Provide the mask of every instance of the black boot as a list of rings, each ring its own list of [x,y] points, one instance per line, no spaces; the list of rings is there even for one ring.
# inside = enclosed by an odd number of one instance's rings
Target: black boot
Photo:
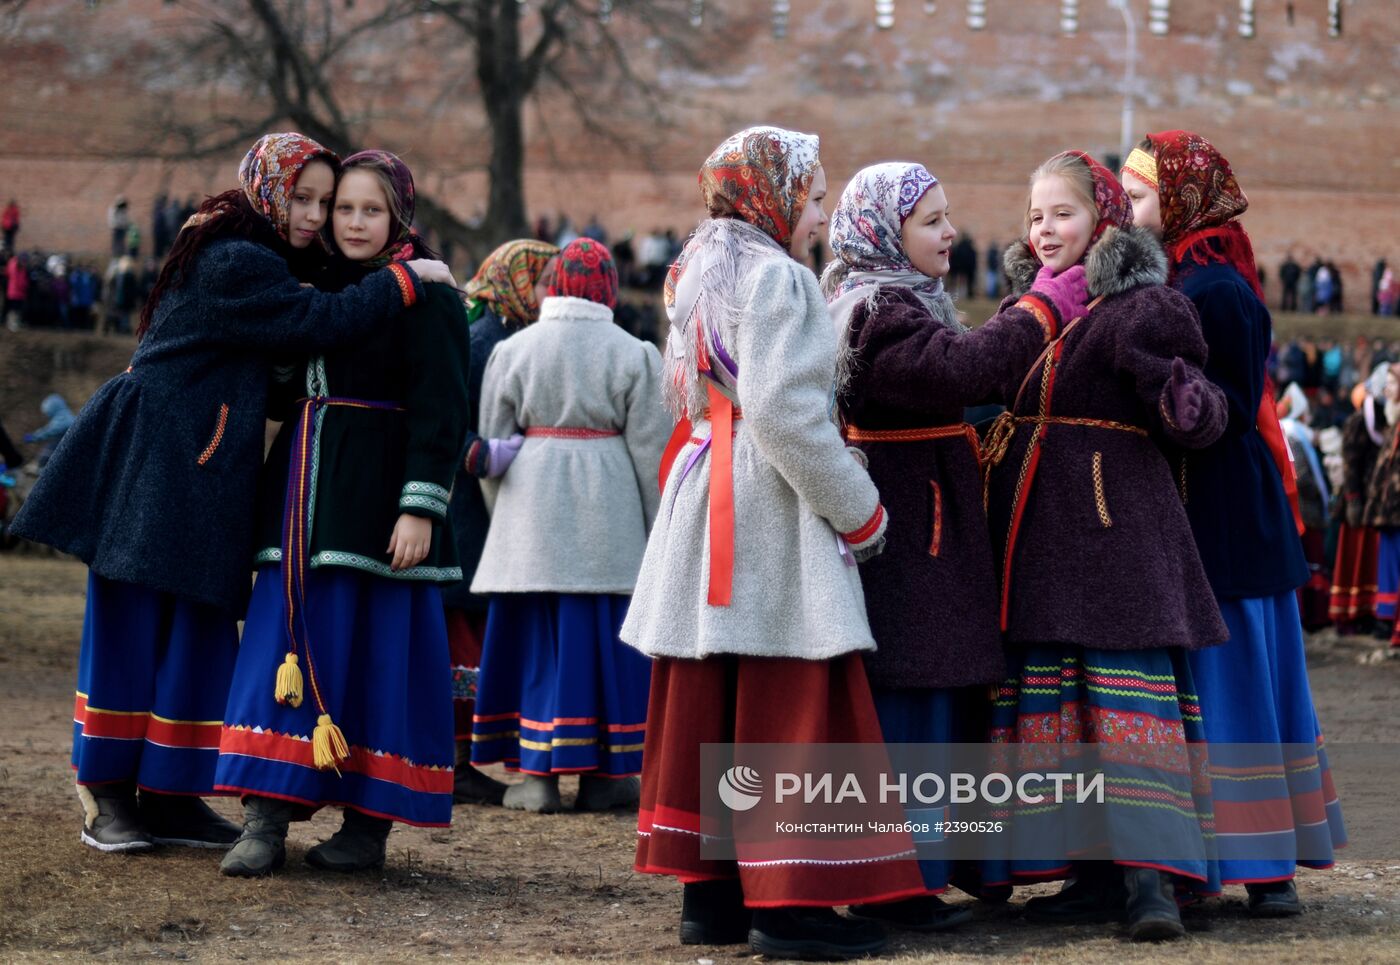
[[[156,843],[142,822],[134,782],[77,785],[77,793],[84,806],[85,816],[81,837],[83,843],[104,852],[130,852],[150,850]]]
[[[897,928],[919,932],[936,932],[949,930],[972,919],[971,907],[964,905],[949,905],[936,896],[929,895],[876,904],[852,905],[849,910],[854,917],[878,921]]]
[[[289,824],[298,811],[298,805],[278,800],[250,795],[244,798],[245,821],[241,835],[221,861],[220,870],[225,876],[254,877],[266,875],[282,867],[286,858],[285,841]]]
[[[1184,937],[1185,931],[1174,895],[1174,886],[1170,875],[1150,868],[1124,867],[1123,874],[1127,895],[1128,934],[1132,941],[1163,941]]]
[[[1248,896],[1248,913],[1252,918],[1278,918],[1295,916],[1301,914],[1303,909],[1293,880],[1245,885]]]
[[[887,942],[884,927],[875,921],[844,918],[829,908],[784,907],[754,910],[748,943],[755,953],[778,959],[845,960],[879,952]]]
[[[307,863],[323,870],[350,872],[382,868],[386,857],[387,839],[393,823],[389,820],[370,816],[351,808],[345,808],[342,827],[328,840],[308,850],[306,857]]]
[[[456,747],[456,758],[454,772],[453,803],[473,803],[493,805],[501,805],[507,786],[503,783],[495,780],[474,767],[470,759],[470,741],[458,741]]]
[[[240,828],[217,814],[198,796],[162,794],[142,789],[139,793],[140,810],[143,822],[157,844],[216,849],[226,849],[240,837]]]
[[[752,913],[745,907],[740,881],[737,878],[684,884],[680,931],[680,943],[686,945],[719,945],[740,944],[748,939]]]
[[[1103,923],[1122,920],[1125,912],[1126,898],[1121,870],[1109,861],[1075,862],[1075,877],[1066,882],[1058,894],[1029,899],[1025,905],[1025,916],[1028,921],[1047,924],[1072,924]]]

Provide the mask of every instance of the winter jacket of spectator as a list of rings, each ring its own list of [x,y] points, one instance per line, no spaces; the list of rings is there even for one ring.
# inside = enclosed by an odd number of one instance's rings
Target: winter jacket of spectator
[[[1372,437],[1367,422],[1369,416],[1374,430],[1384,438],[1388,428],[1383,405],[1373,396],[1368,395],[1359,410],[1347,418],[1343,428],[1342,458],[1343,462],[1342,513],[1344,522],[1351,527],[1365,526],[1364,517],[1371,477],[1381,449]]]
[[[12,525],[16,534],[78,556],[101,577],[145,586],[241,614],[250,588],[248,566],[254,547],[254,503],[263,454],[270,355],[318,351],[364,334],[424,295],[414,273],[399,267],[375,273],[358,286],[330,295],[302,285],[279,254],[252,241],[225,239],[210,242],[183,283],[165,293],[127,371],[106,382],[83,407]]]
[[[1206,347],[1194,309],[1184,295],[1165,286],[1168,265],[1160,244],[1145,228],[1109,228],[1090,251],[1085,264],[1090,294],[1104,298],[1077,326],[1067,329],[1024,384],[1019,376],[1003,386],[1015,416],[1047,416],[1113,423],[1117,428],[1086,424],[1019,424],[999,460],[996,429],[987,444],[995,462],[991,471],[989,522],[1003,577],[1002,624],[1010,643],[1057,643],[1104,649],[1199,648],[1222,643],[1228,635],[1197,552],[1173,470],[1161,447],[1168,442],[1195,449],[1214,443],[1226,426],[1226,398],[1203,375]],[[1172,421],[1169,383],[1175,358],[1186,361],[1189,378],[1204,389],[1198,425],[1183,431]],[[1023,242],[1009,247],[1004,262],[1013,289],[1002,310],[1029,287],[1040,264]]]

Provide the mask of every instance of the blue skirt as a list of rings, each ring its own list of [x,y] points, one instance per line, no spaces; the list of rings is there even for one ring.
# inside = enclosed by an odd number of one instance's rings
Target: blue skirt
[[[965,742],[981,743],[985,738],[984,729],[977,725],[985,715],[987,687],[968,688],[872,689],[872,695],[885,743],[943,744]],[[947,890],[953,867],[952,859],[934,856],[920,858],[919,867],[926,887],[930,893],[939,894]],[[924,807],[906,804],[905,815],[911,824],[933,827],[940,822],[960,819],[952,806]],[[915,832],[914,839],[921,855],[935,854],[946,839],[940,830],[927,833]]]
[[[106,579],[90,571],[75,703],[72,763],[79,784],[131,781],[155,792],[200,795],[213,794],[221,723],[238,649],[237,622],[231,614],[143,586]]]
[[[371,815],[418,825],[446,826],[451,819],[454,752],[451,682],[443,671],[449,660],[447,634],[440,592],[435,584],[387,579],[349,568],[325,567],[308,571],[305,610],[311,653],[301,657],[306,693],[300,708],[276,703],[273,685],[288,648],[280,567],[264,567],[257,576],[224,720],[216,782],[221,790],[288,800],[312,806],[344,805]],[[319,714],[315,691],[346,739],[351,755],[333,770],[314,767],[310,739]]]
[[[1400,593],[1400,527],[1384,527],[1379,530],[1379,542],[1376,603],[1375,612],[1378,619],[1395,620],[1397,611],[1397,598]]]
[[[1121,652],[1042,643],[1010,652],[1011,677],[999,687],[992,709],[991,742],[1032,745],[1092,744],[1104,778],[1104,802],[1093,827],[1068,819],[1066,808],[1054,803],[1005,809],[1007,861],[988,861],[983,870],[984,884],[1025,883],[1069,877],[1075,860],[1111,860],[1124,865],[1157,868],[1185,879],[1185,889],[1202,896],[1219,892],[1213,840],[1213,817],[1201,714],[1186,653],[1173,647]],[[1035,847],[1036,859],[1016,858],[1018,846],[1025,854]]]
[[[1333,850],[1346,844],[1346,833],[1310,691],[1296,596],[1287,591],[1271,597],[1218,600],[1230,637],[1225,644],[1189,654],[1211,750],[1211,775],[1216,814],[1220,875],[1224,883],[1255,883],[1293,878],[1295,864],[1316,868],[1331,867]],[[1221,745],[1261,744],[1257,749]]]
[[[603,594],[514,593],[494,595],[490,601],[474,712],[471,757],[473,764],[504,763],[508,769],[539,775],[586,772],[609,777],[633,776],[641,771],[652,661],[621,642],[618,636],[631,597]]]

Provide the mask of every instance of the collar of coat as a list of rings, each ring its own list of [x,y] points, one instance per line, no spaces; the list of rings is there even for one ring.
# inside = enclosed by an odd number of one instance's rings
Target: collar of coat
[[[613,310],[604,305],[581,298],[570,296],[549,296],[542,301],[538,324],[549,322],[613,322]]]
[[[1096,297],[1118,295],[1142,286],[1165,284],[1168,277],[1168,263],[1160,241],[1145,227],[1131,226],[1123,229],[1110,226],[1091,249],[1084,263],[1090,295]],[[1029,290],[1041,265],[1028,244],[1023,240],[1014,243],[1007,248],[1003,261],[1005,274],[1009,281],[1011,293],[1018,296]]]

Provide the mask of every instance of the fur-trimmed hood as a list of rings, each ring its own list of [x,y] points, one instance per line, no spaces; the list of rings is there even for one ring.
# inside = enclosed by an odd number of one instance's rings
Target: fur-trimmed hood
[[[1124,229],[1109,227],[1089,251],[1085,264],[1089,293],[1093,297],[1118,295],[1142,286],[1165,284],[1168,278],[1168,262],[1160,241],[1146,227],[1132,226]],[[1008,246],[1003,258],[1004,271],[1009,282],[1011,294],[1019,296],[1030,289],[1041,264],[1025,240],[1020,240]]]

